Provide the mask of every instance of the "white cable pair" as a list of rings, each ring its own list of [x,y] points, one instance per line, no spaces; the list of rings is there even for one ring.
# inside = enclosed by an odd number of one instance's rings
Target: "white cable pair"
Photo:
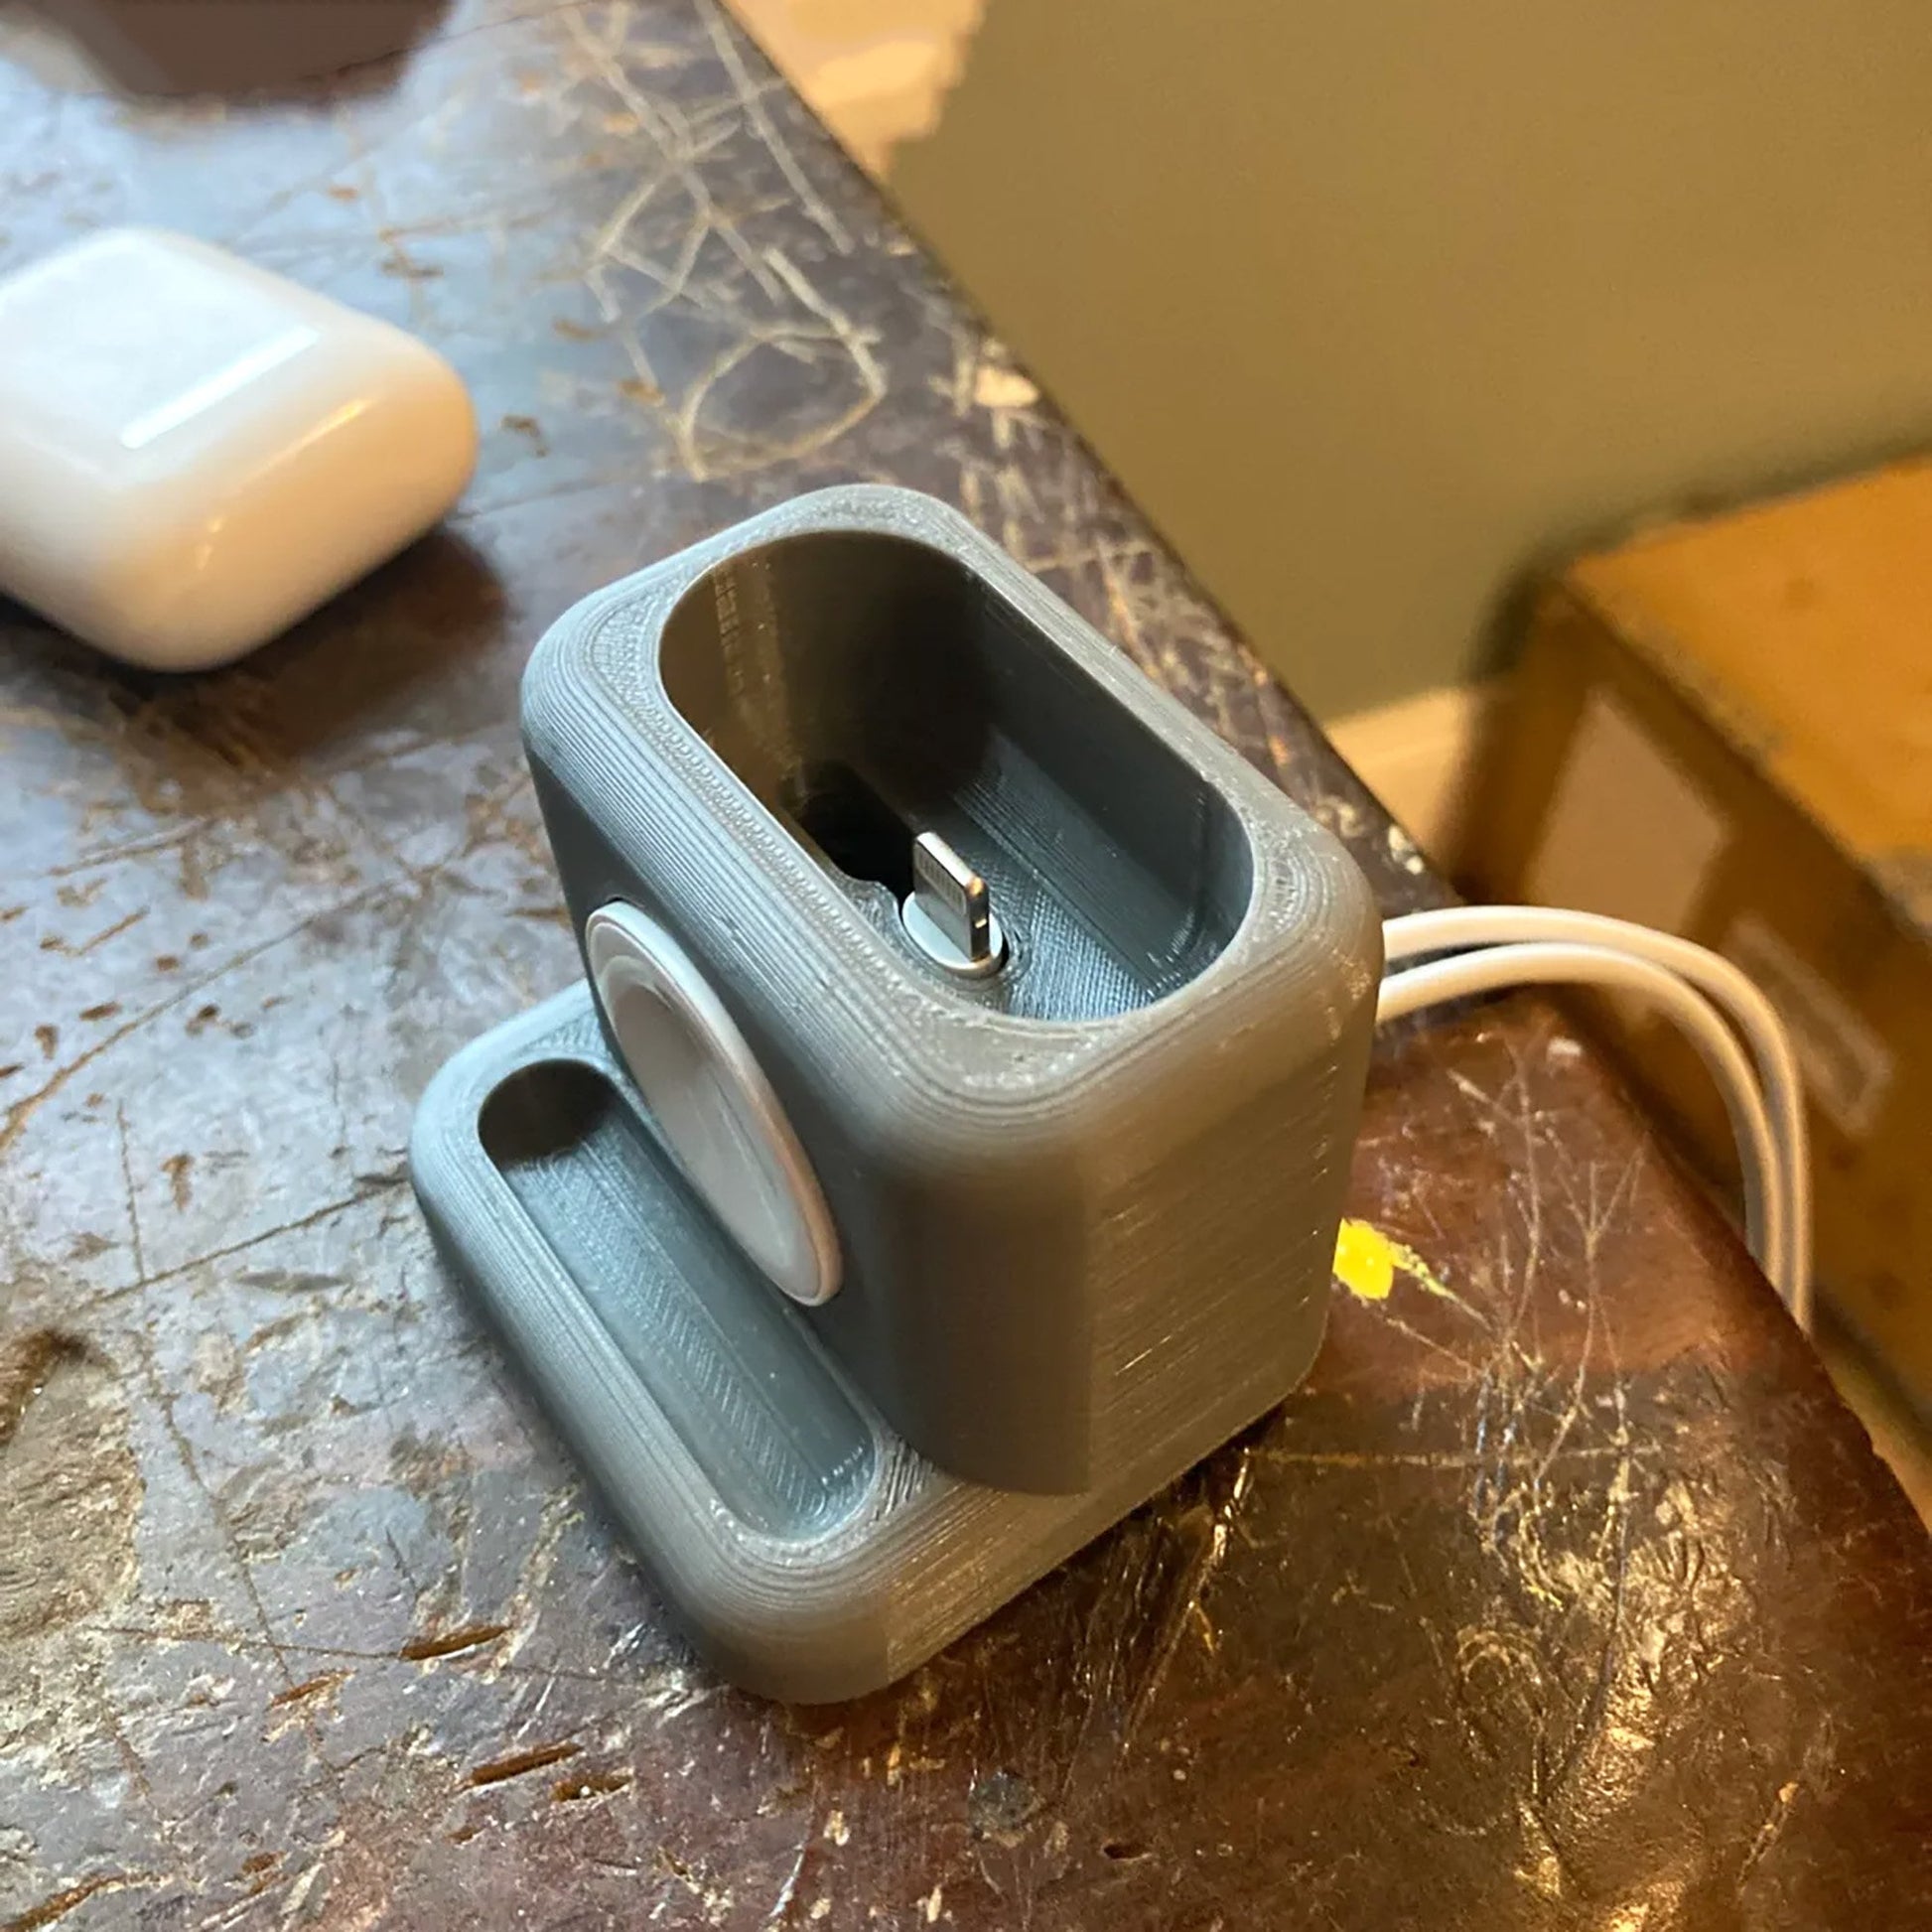
[[[1704,1057],[1724,1097],[1740,1153],[1747,1236],[1754,1255],[1803,1329],[1811,1329],[1811,1196],[1804,1102],[1796,1063],[1783,1024],[1757,985],[1728,961],[1691,941],[1602,915],[1533,906],[1447,907],[1398,917],[1384,924],[1386,971],[1378,1004],[1378,1025],[1455,998],[1530,984],[1586,984],[1633,992],[1653,1001],[1677,1022]],[[1419,956],[1444,952],[1455,955],[1396,971]]]

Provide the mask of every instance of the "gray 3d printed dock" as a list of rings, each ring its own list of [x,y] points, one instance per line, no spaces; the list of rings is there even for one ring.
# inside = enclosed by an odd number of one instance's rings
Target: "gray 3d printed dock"
[[[525,739],[589,982],[466,1048],[425,1095],[411,1149],[416,1187],[446,1255],[483,1303],[688,1628],[728,1676],[770,1695],[816,1702],[864,1693],[909,1670],[1282,1398],[1319,1345],[1332,1244],[1362,1089],[1381,954],[1373,900],[1340,846],[957,515],[910,492],[856,486],[797,500],[595,595],[552,627],[525,676]]]

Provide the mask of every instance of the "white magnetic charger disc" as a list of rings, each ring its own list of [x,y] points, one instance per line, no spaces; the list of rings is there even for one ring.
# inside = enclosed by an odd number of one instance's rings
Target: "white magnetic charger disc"
[[[752,1260],[791,1299],[809,1306],[828,1301],[840,1284],[841,1261],[836,1230],[811,1166],[756,1056],[699,968],[663,927],[631,905],[617,900],[592,913],[585,926],[586,950],[596,996],[632,1080],[685,1176]]]

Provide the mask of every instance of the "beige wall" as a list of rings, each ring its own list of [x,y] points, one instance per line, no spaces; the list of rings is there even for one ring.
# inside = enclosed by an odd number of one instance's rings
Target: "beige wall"
[[[1509,587],[1533,561],[1651,509],[1741,493],[1922,443],[1932,426],[1932,5],[1926,0],[991,0],[935,133],[897,148],[889,179],[914,220],[1288,681],[1327,716],[1467,675],[1478,662]]]
[[[883,177],[898,144],[928,133],[936,126],[944,99],[959,77],[963,57],[982,16],[986,0],[724,0],[728,6],[864,168]]]

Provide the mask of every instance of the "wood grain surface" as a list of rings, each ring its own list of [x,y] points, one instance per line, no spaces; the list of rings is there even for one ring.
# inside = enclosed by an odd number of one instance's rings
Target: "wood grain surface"
[[[1348,840],[1391,908],[1434,894],[1420,860],[1219,620],[1047,405],[742,41],[700,0],[603,6],[473,0],[402,60],[272,100],[132,105],[51,79],[44,36],[0,29],[0,267],[112,220],[179,225],[422,332],[464,370],[486,428],[483,470],[454,524],[232,672],[175,683],[125,674],[7,609],[0,654],[0,1927],[1549,1927],[1639,1932],[1932,1924],[1932,1551],[1896,1488],[1722,1222],[1664,1159],[1592,1050],[1546,1005],[1485,1007],[1385,1044],[1354,1169],[1352,1212],[1414,1253],[1380,1299],[1336,1289],[1329,1338],[1309,1384],[1274,1418],[893,1693],[839,1711],[796,1714],[726,1691],[692,1664],[494,1348],[434,1260],[401,1166],[414,1098],[454,1047],[569,981],[576,966],[516,738],[516,674],[538,630],[586,590],[811,484],[860,477],[909,483],[952,499]]]

